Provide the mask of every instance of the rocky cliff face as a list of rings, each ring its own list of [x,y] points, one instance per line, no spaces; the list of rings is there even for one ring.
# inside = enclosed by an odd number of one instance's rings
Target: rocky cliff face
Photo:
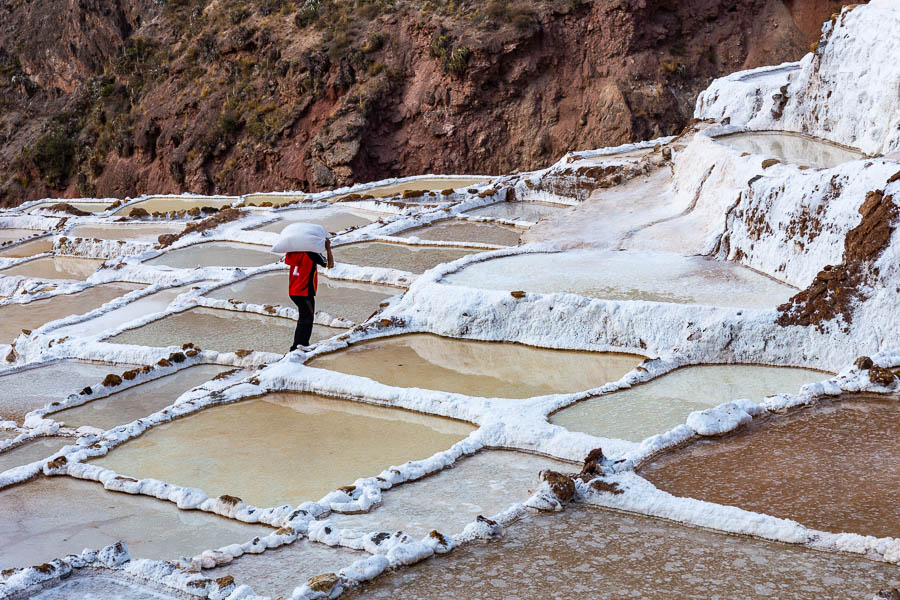
[[[804,0],[595,0],[546,0],[538,2],[407,2],[384,0],[254,0],[51,0],[41,3],[11,2],[0,9],[0,204],[7,206],[43,196],[122,196],[153,192],[237,193],[278,189],[319,189],[385,177],[432,172],[502,173],[545,166],[567,150],[611,145],[674,133],[690,119],[696,96],[714,77],[742,68],[799,58],[819,36],[819,27],[839,6],[839,2]]]

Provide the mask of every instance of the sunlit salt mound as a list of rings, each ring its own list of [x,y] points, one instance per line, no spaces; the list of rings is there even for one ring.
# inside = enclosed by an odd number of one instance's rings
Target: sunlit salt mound
[[[335,262],[395,269],[416,273],[422,273],[440,264],[453,261],[476,251],[467,249],[450,247],[416,246],[377,242],[365,242],[335,247],[334,252]]]
[[[206,207],[222,208],[233,204],[238,198],[223,196],[154,196],[121,208],[112,214],[115,216],[128,215],[133,209],[138,208],[144,209],[150,213],[178,211]]]
[[[55,256],[53,257],[44,257],[24,262],[8,268],[0,270],[0,275],[19,275],[25,277],[44,279],[61,279],[84,280],[94,273],[103,262],[103,259],[81,258]]]
[[[497,218],[518,221],[536,222],[542,218],[558,215],[570,208],[565,206],[538,202],[499,202],[488,206],[468,211],[467,215]]]
[[[81,292],[34,301],[23,304],[11,304],[0,307],[0,343],[8,343],[21,333],[23,329],[34,330],[47,323],[73,315],[89,312],[111,300],[143,287],[142,285],[126,283],[112,283],[93,286]]]
[[[75,439],[59,437],[44,437],[32,440],[12,448],[0,452],[0,473],[12,468],[25,465],[48,458],[65,446],[75,443]]]
[[[380,577],[342,597],[348,600],[414,598],[469,599],[543,598],[564,599],[678,598],[700,600],[715,598],[790,598],[794,600],[814,600],[846,598],[868,598],[882,586],[895,585],[900,578],[896,567],[851,556],[839,556],[753,539],[725,535],[647,518],[588,508],[570,508],[560,514],[530,516],[505,528],[503,537],[497,542],[468,544],[454,551]]]
[[[190,342],[200,347],[221,352],[231,352],[239,350],[252,350],[285,354],[292,344],[296,322],[289,319],[256,314],[198,307],[164,317],[137,328],[128,330],[107,339],[109,343],[128,344],[158,347],[179,346]],[[343,330],[314,324],[311,343],[340,334]]]
[[[323,208],[307,208],[284,211],[275,213],[279,218],[279,220],[257,229],[261,231],[280,233],[284,228],[293,223],[304,222],[318,224],[324,227],[331,232],[336,232],[353,227],[361,227],[374,221],[379,217],[378,213],[338,206],[331,206]]]
[[[146,224],[126,224],[78,225],[66,234],[71,238],[80,238],[110,240],[128,240],[150,242],[156,242],[159,236],[165,234],[176,234],[184,230],[184,225],[176,223],[150,223]]]
[[[590,297],[614,300],[638,300],[733,307],[774,307],[788,300],[797,290],[734,263],[718,261],[704,257],[636,252],[623,252],[592,250],[581,250],[561,253],[543,253],[508,256],[475,263],[445,278],[448,283],[484,289],[503,290],[522,290],[539,293],[567,292]]]
[[[796,393],[804,384],[828,378],[826,373],[804,369],[743,365],[720,365],[683,368],[644,384],[628,389],[583,401],[552,415],[551,422],[573,431],[580,431],[599,436],[625,439],[638,442],[650,436],[668,431],[684,423],[691,412],[701,410],[734,400],[746,398],[759,402],[767,396],[779,393]]]
[[[411,334],[359,343],[334,353],[318,356],[307,365],[370,378],[388,385],[438,390],[483,397],[525,398],[550,394],[576,392],[599,387],[606,383],[618,380],[642,361],[643,357],[625,354],[542,349],[515,343],[485,342],[440,337],[427,334]]]
[[[91,401],[79,406],[48,415],[48,417],[64,424],[69,427],[76,428],[87,425],[105,430],[134,421],[152,414],[171,404],[183,393],[230,369],[219,365],[197,365],[128,389],[110,396]]]
[[[861,152],[803,134],[787,132],[766,131],[741,133],[720,136],[713,138],[718,142],[744,152],[765,157],[773,157],[785,163],[814,168],[832,168],[844,163],[865,158],[865,155]]]
[[[329,279],[320,275],[318,279],[318,287],[316,295],[316,310],[325,312],[333,316],[357,322],[363,322],[378,309],[381,302],[403,290],[397,288]],[[288,294],[288,271],[261,274],[217,289],[207,294],[209,298],[225,300],[232,299],[248,303],[289,307],[295,307]]]
[[[74,575],[61,580],[56,585],[42,586],[40,591],[34,595],[30,596],[31,600],[94,600],[107,599],[114,600],[179,600],[184,597],[170,589],[165,589],[161,586],[152,585],[147,580],[139,583],[126,578],[111,577],[94,573],[82,573],[76,571]]]
[[[0,257],[7,258],[19,258],[28,257],[51,251],[53,248],[53,237],[44,237],[34,240],[28,241],[15,245],[10,246],[0,249]]]
[[[277,262],[281,259],[276,255],[271,253],[263,246],[230,242],[207,242],[169,251],[144,263],[150,265],[189,269],[201,267],[257,267]]]
[[[259,535],[266,535],[273,530],[263,526],[250,525],[199,511],[181,511],[172,503],[147,497],[107,491],[100,484],[67,477],[41,478],[0,491],[0,568],[35,566],[70,553],[78,554],[85,548],[101,548],[120,540],[125,541],[132,558],[175,559],[233,543],[244,543]]]
[[[900,405],[896,399],[860,398],[772,417],[719,440],[703,440],[668,454],[642,469],[641,474],[662,489],[676,495],[693,497],[795,520],[808,527],[835,532],[852,532],[866,535],[900,537],[900,512],[897,500],[900,496]]]
[[[530,497],[539,484],[538,472],[545,469],[567,472],[577,471],[578,467],[568,463],[529,454],[507,451],[482,451],[472,456],[459,459],[452,467],[420,480],[394,487],[383,492],[383,504],[369,513],[359,514],[332,514],[329,518],[339,528],[348,528],[363,531],[402,531],[419,540],[435,529],[446,535],[458,534],[479,515],[492,516]]]
[[[237,585],[245,584],[251,586],[254,592],[272,598],[290,598],[294,588],[305,583],[311,577],[328,573],[335,573],[359,560],[372,556],[364,551],[353,550],[339,546],[333,547],[301,538],[291,544],[268,550],[260,554],[247,553],[227,565],[203,571],[204,576],[213,579],[229,575],[233,577]]]
[[[191,416],[155,428],[92,462],[123,474],[139,478],[154,478],[184,486],[200,488],[212,497],[229,494],[261,507],[316,500],[340,486],[351,484],[359,477],[375,476],[385,469],[412,460],[424,459],[466,437],[475,427],[455,421],[406,411],[302,394],[270,394],[258,399],[207,409]]]
[[[88,363],[73,361],[62,361],[49,365],[21,370],[11,374],[0,376],[0,417],[13,420],[21,421],[27,413],[51,402],[65,399],[69,394],[77,394],[85,387],[99,384],[110,373],[120,373],[130,366]]]
[[[435,224],[406,231],[398,234],[402,237],[417,237],[423,240],[476,243],[506,246],[514,246],[518,244],[522,231],[516,228],[497,224],[447,220]]]

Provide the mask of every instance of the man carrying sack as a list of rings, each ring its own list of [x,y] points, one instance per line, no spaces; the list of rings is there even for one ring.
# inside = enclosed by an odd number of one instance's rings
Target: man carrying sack
[[[300,347],[309,345],[313,326],[315,310],[315,297],[317,289],[317,266],[331,268],[335,264],[327,231],[319,225],[303,223],[296,223],[285,228],[271,251],[285,254],[285,263],[290,267],[289,280],[289,296],[297,307],[299,315],[291,351]]]

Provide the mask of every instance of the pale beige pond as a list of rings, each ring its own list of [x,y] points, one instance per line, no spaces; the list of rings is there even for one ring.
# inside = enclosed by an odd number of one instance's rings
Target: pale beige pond
[[[33,236],[37,234],[44,233],[42,230],[15,228],[0,228],[0,243],[16,241]]]
[[[445,469],[434,475],[383,491],[383,504],[369,513],[357,514],[332,513],[329,518],[339,528],[348,528],[363,531],[378,531],[391,532],[400,530],[420,540],[434,529],[448,536],[458,534],[479,515],[490,517],[531,496],[539,484],[539,471],[546,469],[567,472],[577,472],[581,466],[525,453],[496,450],[485,450],[457,461],[452,468]]]
[[[268,252],[267,247],[263,246],[231,242],[206,242],[168,251],[157,257],[148,260],[143,264],[189,269],[214,266],[229,267],[256,267],[278,262],[284,257]]]
[[[416,273],[422,273],[440,264],[453,261],[478,251],[474,250],[450,247],[422,246],[416,246],[379,242],[363,242],[341,246],[334,248],[335,262],[395,269]]]
[[[320,274],[318,278],[318,288],[316,298],[316,310],[326,312],[333,316],[347,319],[356,322],[363,322],[378,309],[381,302],[403,291],[398,288],[328,279]],[[293,308],[295,306],[288,295],[288,274],[286,270],[258,275],[217,289],[207,294],[209,298],[225,300],[233,299],[249,303],[267,305],[276,305]]]
[[[618,380],[642,361],[643,357],[627,354],[554,350],[509,343],[487,342],[448,338],[425,334],[410,334],[355,344],[345,349],[317,357],[309,362],[309,366],[371,378],[385,384],[400,387],[413,387],[453,392],[474,396],[520,398],[587,390]]]
[[[139,241],[156,243],[159,236],[165,234],[175,234],[181,232],[184,228],[184,224],[176,223],[154,223],[152,224],[133,224],[121,225],[113,224],[91,225],[79,225],[75,227],[68,233],[68,237],[73,238],[80,237],[90,239]]]
[[[59,203],[66,203],[80,210],[92,213],[103,213],[112,202],[73,202],[63,199],[57,199],[46,202],[42,202],[27,210],[27,214],[32,214]]]
[[[33,256],[53,250],[53,238],[49,236],[0,249],[0,257],[9,258],[20,258]]]
[[[201,511],[182,511],[173,503],[149,497],[107,491],[99,483],[79,480],[68,477],[40,478],[0,491],[0,567],[6,568],[38,565],[69,553],[79,553],[85,548],[98,549],[121,540],[125,542],[133,559],[144,558],[173,560],[230,544],[247,542],[257,535],[266,535],[272,531],[268,527],[243,523]]]
[[[0,275],[19,275],[26,277],[44,279],[61,279],[84,280],[91,276],[104,261],[100,259],[53,256],[55,257],[44,257],[24,262],[8,268],[0,270]]]
[[[718,142],[744,152],[762,156],[775,157],[787,163],[816,168],[832,168],[846,162],[866,158],[863,153],[831,143],[827,141],[802,134],[787,132],[748,132],[720,136],[713,138]]]
[[[491,181],[492,177],[484,177],[472,176],[459,178],[441,177],[424,178],[400,183],[380,186],[358,192],[357,195],[369,195],[380,198],[401,194],[406,191],[435,191],[440,198],[439,192],[445,189],[462,189]],[[337,202],[346,197],[346,195],[336,198]],[[424,199],[424,196],[417,199]]]
[[[135,208],[142,208],[150,213],[188,210],[195,207],[200,208],[206,206],[218,208],[230,206],[237,201],[238,197],[212,196],[178,196],[174,197],[162,196],[153,196],[121,208],[112,214],[116,216],[127,215]]]
[[[353,227],[359,227],[370,224],[379,218],[379,213],[338,206],[330,206],[322,208],[307,208],[290,210],[274,213],[280,218],[276,222],[260,227],[257,231],[280,233],[284,228],[293,223],[302,222],[318,224],[324,227],[330,232],[335,233]]]
[[[500,202],[469,211],[465,214],[476,216],[489,217],[517,221],[536,222],[543,218],[555,216],[571,208],[567,206],[536,202]]]
[[[296,322],[288,319],[234,311],[198,307],[164,317],[137,328],[125,331],[107,339],[109,343],[132,344],[158,347],[179,346],[191,342],[203,348],[226,352],[244,349],[285,354],[292,344]],[[345,330],[318,325],[314,325],[311,339],[312,343],[340,334]]]
[[[516,228],[498,224],[447,220],[428,226],[413,229],[397,234],[401,237],[416,237],[423,240],[490,244],[502,246],[514,246],[518,244],[522,231]]]
[[[27,413],[51,402],[65,399],[69,394],[77,394],[85,387],[99,384],[109,373],[119,374],[132,366],[81,362],[69,360],[64,360],[50,365],[31,368],[0,377],[0,416],[20,422]]]
[[[427,415],[304,394],[284,393],[213,408],[153,429],[91,463],[139,478],[151,477],[171,483],[203,489],[208,495],[230,494],[261,507],[319,499],[339,486],[351,484],[359,477],[374,476],[390,466],[425,458],[450,447],[475,429],[471,425]]]
[[[641,470],[641,474],[660,488],[678,496],[687,496],[795,520],[806,526],[836,533],[850,532],[881,537],[900,537],[900,428],[900,401],[881,397],[849,399],[762,420],[720,439],[700,440],[680,450],[666,454]]]
[[[106,430],[146,417],[170,405],[182,394],[213,379],[217,375],[232,368],[219,365],[198,365],[137,386],[104,398],[91,401],[85,404],[48,415],[52,419],[62,423],[71,428],[76,428],[86,425]]]
[[[34,330],[45,324],[71,315],[89,312],[116,298],[143,287],[139,284],[117,282],[97,285],[75,294],[62,295],[21,304],[12,304],[0,307],[0,343],[7,343],[19,335],[23,329]],[[70,334],[61,332],[60,337]]]
[[[831,374],[805,369],[760,366],[756,365],[712,365],[682,368],[649,382],[624,390],[580,402],[553,415],[550,422],[571,430],[585,432],[595,436],[618,438],[639,442],[650,436],[666,432],[684,423],[691,412],[702,410],[738,399],[746,398],[759,402],[768,396],[780,393],[797,393],[803,385],[829,378]]]
[[[385,575],[341,597],[348,600],[424,598],[502,600],[517,598],[570,599],[683,599],[687,600],[738,599],[842,600],[850,598],[870,598],[881,588],[900,585],[900,570],[895,566],[871,561],[854,556],[825,553],[754,539],[720,534],[658,520],[597,509],[569,507],[564,513],[532,515],[505,528],[504,536],[498,541],[468,544],[452,552]]]
[[[9,469],[29,464],[49,457],[67,445],[74,445],[76,440],[72,438],[56,437],[42,437],[27,442],[14,448],[0,452],[0,473]]]

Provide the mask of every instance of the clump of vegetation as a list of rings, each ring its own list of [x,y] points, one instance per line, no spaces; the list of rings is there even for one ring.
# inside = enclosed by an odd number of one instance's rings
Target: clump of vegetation
[[[440,61],[445,71],[458,77],[465,75],[472,52],[468,47],[462,46],[453,48],[453,43],[449,36],[443,33],[439,32],[434,36],[430,45],[430,55]]]
[[[30,152],[27,153],[27,157],[37,168],[43,180],[52,188],[64,188],[73,170],[76,147],[71,135],[62,128],[58,127],[40,137],[36,142]]]

